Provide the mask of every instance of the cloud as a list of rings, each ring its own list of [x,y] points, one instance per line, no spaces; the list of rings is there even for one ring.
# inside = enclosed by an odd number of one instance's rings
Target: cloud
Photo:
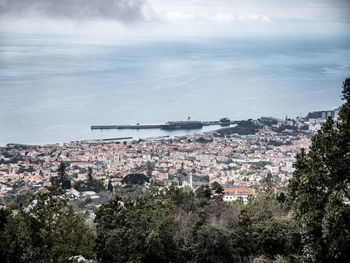
[[[235,17],[233,15],[229,14],[221,14],[223,13],[216,15],[210,19],[215,22],[225,22],[227,23],[235,21]]]
[[[80,19],[84,20],[95,19],[104,19],[118,21],[125,23],[140,21],[144,19],[143,9],[145,5],[145,0],[0,0],[0,16],[3,17],[29,18],[42,17],[57,19]]]
[[[189,14],[177,12],[168,12],[170,13],[166,13],[165,18],[166,21],[176,22],[181,21],[189,21],[197,19],[197,16],[194,14]]]
[[[218,22],[230,23],[233,22],[270,22],[270,18],[268,16],[256,14],[225,14],[221,13],[217,15],[216,15],[210,19],[211,21]]]
[[[164,15],[159,15],[160,19],[165,21],[177,23],[175,22],[194,22],[209,23],[213,22],[218,23],[232,23],[253,22],[263,22],[267,23],[271,21],[269,17],[265,15],[253,14],[250,13],[236,14],[223,13],[211,14],[203,12],[199,13],[174,12],[173,12],[169,12]]]

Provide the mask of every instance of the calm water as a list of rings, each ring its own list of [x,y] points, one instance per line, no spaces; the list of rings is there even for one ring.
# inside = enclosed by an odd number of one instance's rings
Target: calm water
[[[127,41],[111,41],[107,43],[87,42],[81,39],[0,34],[0,146],[11,142],[20,143],[39,144],[89,139],[130,136],[137,138],[165,135],[170,134],[164,131],[156,130],[128,131],[124,130],[100,131],[90,131],[90,125],[107,124],[159,123],[169,120],[182,120],[190,116],[194,119],[203,120],[216,120],[226,116],[232,119],[256,118],[262,116],[272,116],[283,118],[287,115],[293,117],[315,110],[333,109],[341,104],[341,83],[350,73],[350,39],[196,39],[184,41],[131,40]],[[170,135],[180,135],[188,133],[188,131],[176,131]]]

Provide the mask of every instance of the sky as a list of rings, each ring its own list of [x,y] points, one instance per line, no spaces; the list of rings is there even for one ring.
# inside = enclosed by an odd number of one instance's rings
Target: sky
[[[0,0],[0,32],[86,36],[102,39],[144,38],[199,37],[244,36],[266,36],[271,37],[288,35],[289,36],[317,36],[348,35],[350,31],[350,0],[180,0],[174,1],[164,0],[24,0]]]

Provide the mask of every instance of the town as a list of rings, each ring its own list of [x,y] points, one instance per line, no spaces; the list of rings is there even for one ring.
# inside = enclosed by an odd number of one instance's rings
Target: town
[[[158,138],[143,140],[127,140],[120,142],[87,141],[39,146],[9,144],[5,147],[0,148],[0,197],[9,200],[23,191],[36,190],[50,186],[52,182],[51,178],[57,176],[57,172],[61,164],[65,163],[65,172],[71,181],[71,188],[66,190],[66,194],[72,199],[83,199],[88,197],[94,206],[98,206],[104,202],[107,188],[110,192],[123,185],[123,178],[131,174],[143,174],[149,183],[156,183],[164,185],[176,185],[180,187],[190,187],[194,189],[202,185],[211,185],[215,182],[223,186],[223,200],[232,201],[241,198],[246,201],[248,197],[258,195],[264,192],[267,183],[276,191],[284,189],[292,175],[294,159],[301,148],[308,148],[311,143],[311,137],[321,126],[328,116],[337,118],[338,109],[333,111],[313,112],[302,118],[280,120],[270,117],[262,117],[257,120],[240,121],[235,127],[229,127],[206,133],[172,138]],[[102,186],[95,191],[87,191],[80,187],[81,183],[88,181],[89,177],[99,181]]]

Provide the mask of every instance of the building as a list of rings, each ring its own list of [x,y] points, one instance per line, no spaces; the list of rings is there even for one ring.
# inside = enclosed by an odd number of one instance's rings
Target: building
[[[224,192],[223,199],[225,201],[235,201],[241,199],[246,203],[248,201],[248,197],[251,196],[256,196],[256,194],[255,190],[247,187],[226,187],[228,188],[224,188]]]
[[[337,108],[337,109],[325,111],[317,111],[308,113],[308,116],[307,114],[306,118],[308,121],[320,119],[321,120],[325,120],[329,117],[332,117],[333,119],[337,119],[338,117],[339,112],[340,108]]]

